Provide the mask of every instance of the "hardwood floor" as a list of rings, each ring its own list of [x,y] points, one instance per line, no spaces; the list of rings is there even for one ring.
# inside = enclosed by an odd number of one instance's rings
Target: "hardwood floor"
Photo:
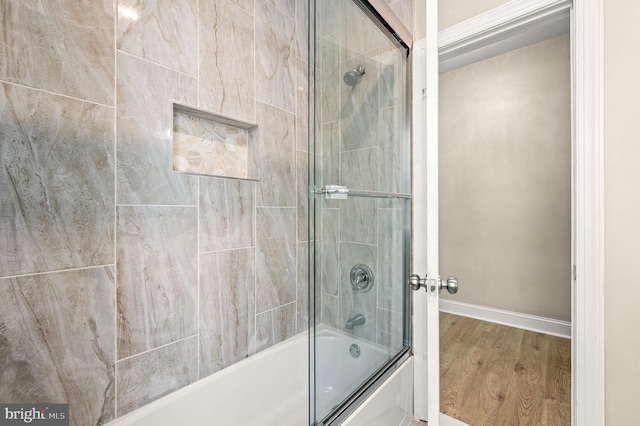
[[[440,375],[441,412],[473,426],[534,425],[565,426],[571,424],[571,340],[459,316],[441,313],[440,318],[441,367]]]

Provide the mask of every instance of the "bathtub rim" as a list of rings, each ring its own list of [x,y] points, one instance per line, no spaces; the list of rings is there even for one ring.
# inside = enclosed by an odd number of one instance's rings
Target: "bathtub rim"
[[[304,331],[274,345],[251,356],[243,359],[225,368],[200,379],[192,383],[165,395],[124,415],[120,416],[105,424],[105,426],[126,426],[139,424],[135,422],[142,421],[152,413],[190,394],[210,385],[214,382],[234,374],[248,364],[255,363],[265,358],[273,356],[278,352],[285,350],[289,347],[296,344],[300,344],[300,340],[308,341],[308,332]],[[308,343],[304,343],[307,359],[308,361]],[[308,385],[304,388],[308,393]]]
[[[294,345],[305,345],[302,351],[306,354],[305,361],[308,365],[309,355],[309,347],[313,344],[309,340],[309,331],[305,330],[289,338],[251,356],[243,359],[225,368],[174,391],[118,417],[105,424],[105,426],[126,426],[138,424],[154,412],[174,403],[190,394],[210,385],[214,382],[234,374],[239,370],[252,363],[259,362],[265,357],[278,356],[277,353],[287,349]],[[318,337],[335,337],[351,339],[376,346],[375,342],[370,341],[324,324],[319,324],[311,335],[315,334]],[[354,401],[351,406],[347,407],[348,404],[342,404],[345,409],[340,411],[341,419],[356,409],[364,402],[363,398],[354,399],[352,395],[347,401]],[[398,368],[398,356],[384,364],[388,368],[392,367],[393,372]],[[371,389],[372,379],[370,376],[366,386],[366,395],[370,395],[377,387]],[[309,370],[307,365],[306,385],[307,401],[309,398]],[[379,369],[373,375],[380,377]],[[407,352],[409,348],[405,347],[403,353]],[[359,391],[358,395],[364,393]],[[387,376],[391,375],[391,371]],[[384,382],[380,382],[379,386]]]

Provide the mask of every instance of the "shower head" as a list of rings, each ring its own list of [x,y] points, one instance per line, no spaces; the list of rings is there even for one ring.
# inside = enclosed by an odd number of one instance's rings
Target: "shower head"
[[[365,74],[365,68],[359,64],[355,69],[349,71],[344,74],[343,79],[344,83],[351,87],[352,87],[359,83],[361,76]]]

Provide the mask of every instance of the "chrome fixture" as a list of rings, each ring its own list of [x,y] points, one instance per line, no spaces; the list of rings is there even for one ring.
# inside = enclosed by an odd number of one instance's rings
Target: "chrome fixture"
[[[365,324],[366,320],[365,316],[362,314],[357,314],[350,318],[349,318],[346,324],[346,329],[351,330],[355,327],[353,326],[361,325]]]
[[[361,352],[360,346],[354,343],[355,344],[351,344],[349,349],[350,353],[350,354],[353,358],[357,358],[360,356]]]
[[[354,291],[362,293],[367,292],[371,289],[374,283],[374,278],[373,273],[370,268],[366,265],[362,264],[357,264],[350,270],[350,278],[352,286]]]
[[[360,80],[361,76],[365,74],[365,69],[362,65],[358,65],[357,67],[352,70],[345,73],[343,77],[343,82],[349,86],[352,87],[358,84]]]
[[[445,287],[449,293],[453,294],[457,293],[458,289],[458,282],[456,278],[452,276],[448,277],[444,283],[439,277],[437,280],[428,278],[429,277],[422,278],[418,275],[414,274],[409,277],[408,283],[411,289],[415,291],[419,290],[423,286],[427,292],[435,293],[436,289],[440,291]]]
[[[325,194],[328,199],[347,199],[349,194],[350,195],[361,197],[384,198],[411,199],[412,195],[410,194],[374,191],[351,189],[345,186],[335,185],[326,185],[319,189],[312,190],[312,193],[321,194]]]

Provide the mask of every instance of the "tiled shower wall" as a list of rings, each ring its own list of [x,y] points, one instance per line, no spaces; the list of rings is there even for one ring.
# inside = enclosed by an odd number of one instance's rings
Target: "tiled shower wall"
[[[307,323],[307,0],[83,0],[30,1],[6,0],[0,2],[3,30],[0,34],[0,283],[0,402],[70,402],[73,425],[102,424],[304,330]],[[173,101],[260,125],[260,182],[182,175],[172,172],[171,122]]]

